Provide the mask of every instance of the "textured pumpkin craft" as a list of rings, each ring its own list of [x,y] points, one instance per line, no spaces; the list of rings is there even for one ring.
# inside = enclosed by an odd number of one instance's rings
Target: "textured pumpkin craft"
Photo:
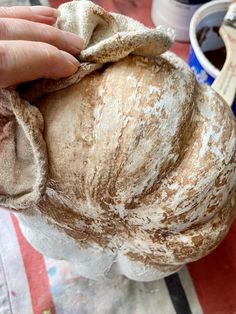
[[[60,80],[41,80],[29,83],[16,92],[2,89],[0,97],[0,204],[15,211],[24,235],[33,246],[45,254],[57,259],[66,259],[76,266],[80,275],[95,279],[110,273],[119,273],[135,280],[147,281],[157,279],[176,271],[184,264],[201,258],[214,249],[227,233],[233,220],[236,204],[235,184],[236,180],[236,125],[234,117],[227,105],[210,87],[199,85],[190,69],[181,59],[168,51],[173,39],[171,31],[162,28],[150,29],[125,16],[106,12],[100,7],[88,1],[74,1],[60,6],[61,15],[55,27],[76,33],[85,39],[85,47],[80,56],[81,67],[73,76]]]

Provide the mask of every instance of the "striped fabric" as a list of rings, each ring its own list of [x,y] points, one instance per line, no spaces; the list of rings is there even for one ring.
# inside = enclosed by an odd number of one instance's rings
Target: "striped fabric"
[[[232,227],[228,236],[216,250],[207,257],[189,265],[177,273],[157,282],[149,283],[137,283],[120,277],[100,282],[89,281],[72,274],[68,263],[64,261],[56,261],[45,257],[33,249],[23,236],[21,232],[16,218],[8,212],[0,209],[0,314],[132,314],[236,314],[236,243],[235,239],[236,231],[236,222]],[[97,0],[96,2],[108,10],[129,15],[149,26],[153,25],[150,18],[151,0],[130,1],[122,0]],[[1,0],[0,5],[50,5],[56,7],[66,1],[58,0]],[[186,60],[188,53],[188,44],[175,44],[172,50]]]

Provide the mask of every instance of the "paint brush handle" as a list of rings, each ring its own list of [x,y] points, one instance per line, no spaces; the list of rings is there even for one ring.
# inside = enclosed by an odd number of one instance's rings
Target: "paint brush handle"
[[[219,75],[213,83],[212,85],[213,89],[219,93],[224,99],[230,107],[234,100],[236,88],[236,29],[225,25],[223,25],[220,30],[220,33],[225,43],[227,53],[227,57],[224,65]]]

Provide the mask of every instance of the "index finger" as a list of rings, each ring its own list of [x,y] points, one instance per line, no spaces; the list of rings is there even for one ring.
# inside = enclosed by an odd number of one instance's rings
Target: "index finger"
[[[12,18],[23,19],[31,21],[43,23],[51,25],[55,23],[57,18],[59,14],[59,11],[55,9],[49,7],[43,6],[14,6],[12,7],[0,7],[0,18]]]

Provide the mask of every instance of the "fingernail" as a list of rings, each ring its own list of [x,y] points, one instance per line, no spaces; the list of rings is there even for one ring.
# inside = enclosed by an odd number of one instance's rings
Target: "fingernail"
[[[42,16],[51,17],[56,17],[60,16],[60,12],[57,10],[56,9],[44,6],[32,6],[31,9],[34,14]]]
[[[61,50],[61,52],[66,60],[66,61],[71,63],[77,67],[80,65],[79,61],[74,57],[70,54],[66,52]]]
[[[68,44],[74,48],[75,48],[80,51],[84,48],[84,40],[82,38],[75,34],[70,32],[64,32],[66,40],[67,40]]]

